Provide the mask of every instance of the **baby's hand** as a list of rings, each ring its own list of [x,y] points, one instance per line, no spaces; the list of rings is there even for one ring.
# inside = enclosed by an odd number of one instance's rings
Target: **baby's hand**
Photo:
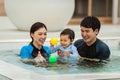
[[[70,55],[71,53],[67,51],[65,51],[65,53],[66,57],[70,57]]]
[[[63,57],[64,56],[62,52],[62,50],[58,50],[57,52],[59,56]]]

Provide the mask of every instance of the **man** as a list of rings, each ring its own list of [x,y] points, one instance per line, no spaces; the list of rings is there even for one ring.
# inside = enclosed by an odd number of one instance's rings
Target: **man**
[[[97,38],[97,36],[99,32],[101,26],[100,22],[96,17],[92,16],[89,16],[85,17],[82,21],[80,25],[81,31],[81,35],[83,39],[78,39],[80,40],[75,41],[74,45],[77,47],[78,52],[80,56],[80,60],[81,59],[92,61],[104,61],[108,60],[110,56],[110,52],[109,48],[104,42]]]

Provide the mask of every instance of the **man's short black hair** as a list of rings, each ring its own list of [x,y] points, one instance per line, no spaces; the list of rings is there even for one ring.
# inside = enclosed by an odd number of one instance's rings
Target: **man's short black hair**
[[[92,28],[94,32],[95,29],[98,29],[99,32],[101,25],[101,24],[98,18],[93,16],[88,16],[84,18],[81,22],[80,26],[88,28]]]

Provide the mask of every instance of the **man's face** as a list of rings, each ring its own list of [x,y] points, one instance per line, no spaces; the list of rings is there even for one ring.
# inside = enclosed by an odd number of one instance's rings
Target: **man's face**
[[[92,28],[88,28],[81,26],[81,36],[82,36],[84,41],[85,41],[87,45],[91,45],[96,41],[96,37],[98,33],[98,29],[97,28],[94,32]]]

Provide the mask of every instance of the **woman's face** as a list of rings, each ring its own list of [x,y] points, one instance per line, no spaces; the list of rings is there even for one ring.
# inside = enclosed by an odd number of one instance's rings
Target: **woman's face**
[[[85,44],[91,45],[96,41],[96,37],[98,33],[98,29],[97,28],[94,32],[92,28],[86,28],[81,26],[81,34],[83,38],[83,40],[87,43]]]
[[[47,33],[46,29],[44,27],[39,29],[38,30],[31,34],[31,36],[33,39],[33,44],[38,47],[42,46],[44,43],[46,39]]]

